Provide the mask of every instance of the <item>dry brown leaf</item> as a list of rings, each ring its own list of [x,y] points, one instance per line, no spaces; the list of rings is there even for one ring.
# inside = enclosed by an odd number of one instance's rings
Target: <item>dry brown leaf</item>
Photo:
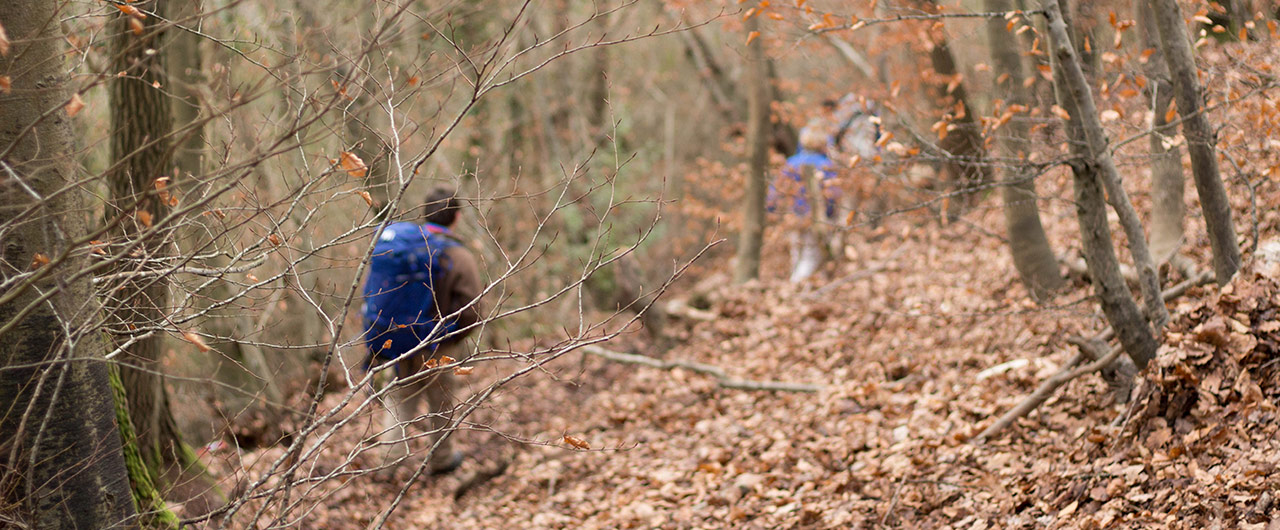
[[[69,101],[65,106],[65,108],[68,117],[73,117],[77,114],[84,108],[85,104],[80,95],[77,93],[72,95]]]
[[[203,339],[202,337],[192,332],[187,331],[182,333],[183,339],[195,345],[198,350],[203,353],[205,352],[209,352],[211,349]]]
[[[360,178],[367,176],[368,169],[363,160],[353,153],[344,151],[340,153],[339,164],[341,168],[351,177]]]
[[[577,449],[584,450],[588,450],[591,448],[588,442],[582,439],[567,434],[563,436],[563,441],[567,444]]]
[[[146,14],[142,12],[134,6],[126,4],[113,4],[117,9],[135,19],[146,19]]]

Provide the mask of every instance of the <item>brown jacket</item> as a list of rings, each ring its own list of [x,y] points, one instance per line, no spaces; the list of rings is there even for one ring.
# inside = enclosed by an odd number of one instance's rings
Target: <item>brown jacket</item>
[[[448,267],[448,271],[441,280],[434,293],[436,305],[442,316],[448,316],[457,312],[465,306],[470,305],[457,316],[458,329],[468,328],[481,320],[480,303],[470,303],[481,295],[483,284],[477,260],[465,246],[455,246],[447,249],[441,262]],[[474,328],[455,335],[445,342],[450,343],[457,342],[474,332]]]

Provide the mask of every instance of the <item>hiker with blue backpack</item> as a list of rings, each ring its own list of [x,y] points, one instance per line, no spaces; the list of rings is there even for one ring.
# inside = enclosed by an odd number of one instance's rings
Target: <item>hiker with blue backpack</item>
[[[365,369],[393,362],[391,388],[385,395],[385,412],[380,440],[386,447],[387,462],[397,462],[410,455],[409,440],[416,435],[407,431],[410,426],[426,426],[429,441],[436,447],[427,465],[431,475],[448,473],[459,467],[465,455],[453,449],[448,434],[453,408],[453,369],[432,369],[436,366],[465,358],[464,338],[473,332],[481,317],[477,299],[484,288],[477,260],[450,229],[457,221],[460,208],[455,191],[439,188],[428,195],[425,205],[424,223],[398,222],[383,225],[377,233],[364,290],[364,339],[369,349]],[[428,407],[424,422],[419,407],[425,397]]]
[[[800,151],[788,158],[778,178],[770,186],[768,194],[768,211],[775,211],[779,205],[790,204],[792,213],[800,218],[799,227],[788,234],[791,260],[790,282],[795,283],[803,281],[819,269],[824,258],[825,230],[823,225],[835,216],[838,193],[835,183],[836,166],[826,154],[830,135],[820,120],[815,120],[800,131]],[[809,191],[809,179],[820,183],[818,193],[825,207],[816,212],[810,210],[811,197]]]

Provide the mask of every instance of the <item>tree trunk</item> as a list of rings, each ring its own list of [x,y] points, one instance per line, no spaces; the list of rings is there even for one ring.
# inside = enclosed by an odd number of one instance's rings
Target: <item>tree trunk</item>
[[[1177,0],[1151,0],[1151,7],[1154,13],[1166,62],[1173,81],[1179,114],[1183,120],[1183,133],[1186,138],[1191,159],[1193,176],[1203,212],[1213,253],[1215,275],[1219,285],[1226,285],[1239,269],[1241,258],[1232,218],[1232,214],[1225,187],[1219,174],[1215,150],[1216,140],[1215,134],[1202,110],[1202,93],[1192,50]]]
[[[1146,63],[1145,73],[1150,80],[1154,134],[1149,135],[1151,159],[1152,213],[1151,240],[1151,252],[1158,263],[1164,263],[1177,255],[1183,242],[1185,210],[1184,199],[1185,183],[1180,150],[1177,146],[1166,142],[1176,134],[1175,128],[1166,119],[1166,113],[1173,101],[1173,86],[1160,47],[1158,31],[1150,4],[1147,0],[1136,0],[1134,8],[1139,14],[1144,46],[1157,51]]]
[[[68,101],[58,3],[33,0],[0,1],[0,22],[14,43],[7,54],[0,54],[0,75],[10,76],[10,91],[0,99],[0,158],[10,175],[0,181],[0,208],[9,225],[0,233],[4,263],[15,265],[39,264],[38,254],[53,260],[13,284],[12,269],[6,266],[0,279],[8,287],[0,293],[0,381],[0,400],[9,412],[0,415],[0,493],[4,516],[40,529],[129,527],[137,524],[112,403],[102,341],[90,316],[97,314],[88,277],[73,278],[88,265],[84,257],[66,257],[70,245],[86,236],[83,199],[77,190],[70,117],[61,109]],[[32,209],[20,219],[13,216]]]
[[[206,142],[204,122],[201,113],[201,87],[206,83],[200,46],[201,38],[194,33],[174,28],[168,52],[170,89],[175,98],[172,107],[174,120],[179,129],[174,162],[179,171],[173,178],[184,195],[194,190],[195,179],[203,177],[203,163]],[[197,28],[202,18],[202,0],[187,0],[175,3],[171,17],[176,23],[189,28]]]
[[[151,50],[164,50],[163,40],[167,31],[162,20],[167,2],[150,1],[133,4],[139,9],[157,14],[144,19],[140,34],[129,29],[129,15],[119,14],[112,23],[113,71],[126,73],[110,80],[111,147],[112,165],[106,173],[114,208],[107,211],[109,218],[125,214],[118,236],[124,240],[145,239],[140,252],[141,260],[122,260],[118,272],[143,270],[157,266],[147,261],[167,255],[174,223],[162,227],[162,222],[171,209],[156,179],[169,175],[174,153],[172,112],[164,91],[152,85],[166,82],[162,54]],[[121,376],[142,459],[154,474],[162,490],[168,492],[183,483],[183,471],[194,463],[190,450],[183,445],[170,406],[169,396],[161,372],[162,339],[168,300],[167,278],[152,276],[125,280],[109,294],[108,311],[113,323],[126,337],[129,330],[155,329],[154,334],[134,341],[122,354]],[[186,502],[190,497],[182,492],[175,496]]]
[[[770,107],[767,68],[767,61],[760,38],[755,38],[747,47],[747,75],[748,95],[747,139],[748,171],[743,202],[743,222],[740,234],[735,275],[735,281],[739,284],[759,277],[765,220],[765,202],[767,187],[768,139],[770,131]],[[746,21],[746,32],[758,31],[759,22],[757,17],[752,17]]]
[[[1153,358],[1158,345],[1141,312],[1134,301],[1121,274],[1115,254],[1107,220],[1103,188],[1109,178],[1114,178],[1115,168],[1109,154],[1089,88],[1072,45],[1058,0],[1044,0],[1042,4],[1048,20],[1051,53],[1055,62],[1054,79],[1059,103],[1068,112],[1067,129],[1073,153],[1072,165],[1078,219],[1086,261],[1104,313],[1128,355],[1140,369]],[[1113,198],[1112,207],[1128,200],[1108,189]],[[1154,296],[1163,310],[1163,303],[1158,290]],[[1145,237],[1139,232],[1138,237],[1145,249]],[[1134,251],[1136,261],[1140,262],[1140,251]],[[1130,233],[1131,249],[1136,247]],[[1117,208],[1123,222],[1125,214]]]
[[[1008,183],[1001,188],[1006,226],[1011,253],[1021,280],[1036,300],[1044,300],[1063,283],[1056,258],[1044,231],[1039,212],[1035,182],[1019,162],[1029,153],[1030,133],[1023,116],[1015,115],[1004,127],[1005,131],[999,138],[1009,165],[1005,172]],[[999,18],[988,21],[987,27],[993,61],[997,74],[1007,74],[1009,78],[1005,81],[1006,107],[1021,105],[1028,108],[1032,106],[1031,99],[1022,81],[1025,75],[1019,47],[1014,35],[1007,30],[1005,20]],[[986,0],[985,8],[989,12],[1006,12],[1013,9],[1012,0]]]
[[[971,186],[991,181],[990,170],[984,161],[985,156],[982,129],[975,118],[963,80],[944,29],[940,24],[929,30],[931,40],[930,58],[933,69],[943,81],[937,84],[937,104],[946,111],[949,118],[949,132],[938,143],[946,158],[945,167],[953,192],[959,196],[945,202],[947,219],[957,219],[967,204],[972,201],[973,193],[968,191]],[[939,10],[935,0],[925,2],[931,12]]]

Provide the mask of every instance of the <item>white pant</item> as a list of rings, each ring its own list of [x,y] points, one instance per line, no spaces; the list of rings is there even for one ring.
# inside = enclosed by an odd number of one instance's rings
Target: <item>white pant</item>
[[[409,455],[412,451],[409,445],[409,439],[419,435],[424,429],[431,445],[438,444],[430,459],[429,468],[433,470],[442,467],[453,457],[452,444],[448,434],[453,408],[453,374],[446,371],[429,378],[406,383],[399,379],[412,376],[422,370],[426,358],[438,358],[443,355],[458,358],[462,356],[462,341],[440,347],[435,354],[422,353],[412,358],[399,361],[399,374],[392,383],[393,387],[384,396],[383,431],[379,438],[385,445],[384,462],[390,463]],[[424,399],[428,404],[425,421],[418,419],[422,415],[421,404]]]
[[[822,253],[817,236],[809,231],[797,231],[789,234],[790,253],[792,268],[790,279],[791,283],[798,283],[809,277],[822,265]]]

